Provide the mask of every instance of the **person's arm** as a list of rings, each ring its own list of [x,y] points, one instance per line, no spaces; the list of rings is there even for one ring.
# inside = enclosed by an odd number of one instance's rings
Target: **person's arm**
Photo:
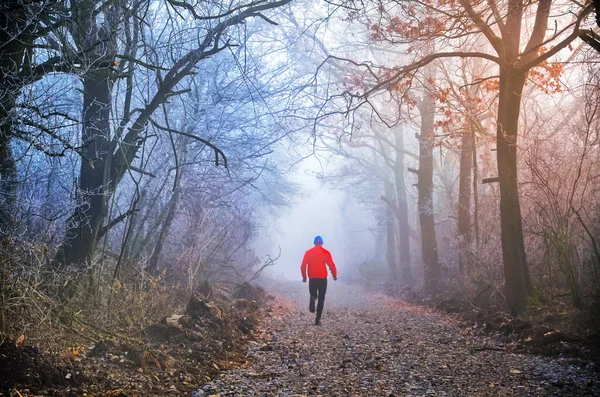
[[[302,261],[301,268],[301,272],[303,280],[304,281],[306,281],[307,277],[306,275],[307,273],[307,267],[308,263],[307,258],[307,253],[305,253]]]
[[[334,280],[337,279],[337,269],[335,264],[330,253],[328,252],[327,264],[331,272],[334,279]]]

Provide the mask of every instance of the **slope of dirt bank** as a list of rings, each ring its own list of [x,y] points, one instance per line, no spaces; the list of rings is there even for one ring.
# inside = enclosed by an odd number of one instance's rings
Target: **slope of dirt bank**
[[[253,343],[247,355],[250,366],[222,372],[214,379],[198,389],[193,396],[295,396],[312,395],[335,396],[421,396],[428,395],[449,396],[458,395],[481,396],[587,396],[600,395],[600,376],[595,363],[573,359],[557,359],[506,352],[494,345],[489,338],[473,336],[462,330],[452,318],[384,296],[368,295],[357,289],[330,281],[322,327],[313,326],[314,317],[307,311],[308,295],[305,285],[286,284],[277,287],[289,297],[285,315],[269,317],[263,325],[261,338]]]
[[[515,317],[506,312],[503,300],[492,301],[489,290],[484,290],[475,296],[472,302],[468,300],[468,295],[456,290],[450,291],[434,296],[428,296],[404,286],[389,282],[381,285],[378,291],[383,291],[387,295],[415,305],[433,308],[440,312],[449,314],[459,320],[464,328],[468,328],[470,333],[487,336],[493,339],[495,343],[503,345],[506,350],[518,353],[530,353],[552,357],[566,357],[577,358],[589,361],[597,361],[600,357],[600,302],[586,309],[574,308],[568,294],[561,294],[550,301],[531,306],[524,312]],[[492,294],[499,295],[496,290]]]
[[[261,289],[244,284],[234,294],[233,299],[213,292],[209,285],[203,294],[200,290],[191,297],[184,312],[167,317],[136,334],[102,340],[73,348],[58,354],[50,354],[32,346],[20,345],[20,341],[6,341],[0,345],[0,396],[147,396],[188,395],[201,383],[211,379],[219,370],[238,367],[245,361],[244,355],[259,319],[272,309],[260,308],[258,304],[270,299]]]

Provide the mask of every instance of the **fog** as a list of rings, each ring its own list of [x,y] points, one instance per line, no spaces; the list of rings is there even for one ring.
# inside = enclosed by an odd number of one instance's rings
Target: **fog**
[[[0,250],[0,257],[11,291],[30,291],[30,286],[73,285],[74,290],[88,291],[88,277],[95,283],[94,294],[80,299],[87,304],[114,309],[115,285],[123,285],[131,299],[157,279],[190,293],[207,282],[232,286],[255,280],[262,267],[274,279],[301,282],[300,262],[318,234],[339,268],[340,282],[364,279],[397,290],[410,285],[434,296],[449,290],[466,299],[484,299],[518,314],[539,297],[570,294],[575,307],[583,308],[600,299],[600,132],[598,52],[577,40],[595,26],[589,2],[522,2],[523,12],[515,13],[514,28],[500,29],[506,3],[496,9],[480,1],[474,11],[465,12],[465,2],[413,2],[418,7],[356,2],[351,8],[328,2],[267,0],[255,2],[139,2],[130,10],[130,2],[13,2],[26,11],[6,34],[11,43],[0,47],[0,182]],[[522,32],[522,48],[498,44],[518,39],[508,32]],[[124,303],[122,313],[151,310],[152,304],[140,303],[136,310]],[[23,307],[46,309],[48,303],[24,303]],[[28,318],[47,318],[45,309]],[[486,31],[480,23],[497,19]],[[14,307],[10,293],[4,307]],[[105,314],[119,324],[113,310]],[[15,319],[24,318],[17,306]]]
[[[313,246],[313,238],[318,235],[323,237],[325,248],[330,251],[340,273],[340,279],[348,278],[361,263],[373,260],[375,253],[375,238],[372,232],[376,226],[374,218],[366,209],[358,210],[361,206],[348,193],[330,186],[327,179],[338,171],[339,165],[333,160],[319,154],[310,156],[291,168],[289,178],[297,187],[300,194],[292,199],[289,206],[275,211],[266,216],[256,240],[255,251],[259,257],[264,258],[268,255],[275,258],[281,248],[281,254],[273,266],[265,272],[272,277],[280,277],[290,280],[301,280],[300,265],[305,251]]]

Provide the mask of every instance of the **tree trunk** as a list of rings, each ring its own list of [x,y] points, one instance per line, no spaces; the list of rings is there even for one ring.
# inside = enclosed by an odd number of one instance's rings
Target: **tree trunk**
[[[181,184],[183,176],[183,171],[180,171],[179,177],[179,181],[167,205],[167,211],[165,220],[162,226],[153,251],[147,267],[147,271],[153,274],[158,274],[159,272],[158,262],[165,242],[175,218],[177,207],[180,199],[182,188]]]
[[[395,281],[397,278],[396,246],[395,227],[395,217],[391,205],[386,205],[386,232],[387,242],[386,257],[388,266],[390,270],[390,278]],[[385,184],[385,191],[386,199],[392,202],[394,201],[393,187],[390,181],[386,179]]]
[[[440,275],[440,270],[434,219],[433,196],[433,160],[435,104],[434,100],[428,92],[425,92],[420,108],[421,118],[421,123],[419,139],[418,199],[419,217],[419,221],[421,230],[422,254],[424,265],[424,282],[425,290],[431,293],[437,291],[439,287]]]
[[[387,233],[387,229],[386,225],[382,222],[378,222],[376,233],[375,256],[374,260],[378,263],[383,263],[387,260],[386,257],[387,253],[386,250],[387,241],[386,237]],[[387,212],[387,204],[383,203],[386,207],[385,209]]]
[[[150,222],[151,215],[155,214],[159,205],[159,198],[167,185],[169,178],[167,173],[167,176],[153,197],[148,197],[148,188],[147,186],[142,190],[139,204],[144,204],[142,208],[145,208],[144,216],[134,218],[136,224],[134,229],[136,233],[129,250],[128,258],[132,260],[139,260],[141,256],[148,252],[152,241],[152,237],[155,235],[154,231],[158,229],[163,222],[166,215],[165,211],[160,211],[160,215],[152,222]]]
[[[477,147],[477,139],[474,131],[473,130],[472,141],[472,161],[473,177],[472,181],[473,185],[473,220],[475,235],[475,247],[478,248],[480,243],[479,222],[479,209],[478,186],[478,178]]]
[[[154,274],[159,274],[159,269],[158,262],[165,242],[175,218],[177,208],[180,200],[185,170],[181,164],[186,162],[188,151],[189,138],[180,137],[177,145],[173,140],[172,134],[170,137],[174,149],[181,152],[180,156],[176,158],[175,178],[173,192],[168,204],[166,216],[147,267],[147,271]],[[195,118],[198,116],[199,108],[195,107],[192,117]],[[193,134],[193,129],[186,128],[186,133]]]
[[[527,73],[517,74],[508,67],[502,67],[500,73],[500,84],[497,135],[497,158],[500,188],[500,207],[502,246],[507,304],[512,313],[519,313],[525,308],[529,299],[535,294],[530,278],[526,258],[523,235],[518,189],[517,166],[517,141],[521,96]]]
[[[458,232],[459,254],[459,267],[461,274],[464,273],[466,263],[469,263],[469,254],[472,241],[471,224],[471,177],[473,158],[473,147],[472,131],[464,131],[462,135],[461,144],[459,175],[459,194],[458,217]]]
[[[398,255],[400,275],[403,282],[409,284],[413,282],[413,278],[411,265],[410,244],[410,229],[408,215],[408,207],[406,193],[405,176],[404,151],[404,131],[399,127],[395,132],[395,144],[396,148],[395,159],[395,182],[397,201],[398,237]]]
[[[111,68],[117,51],[116,34],[120,10],[116,8],[110,8],[104,11],[101,18],[94,13],[95,2],[90,0],[81,0],[74,3],[75,23],[71,31],[78,49],[85,52],[84,63],[89,65],[88,70],[82,77],[83,85],[83,97],[81,142],[83,147],[76,197],[77,206],[67,225],[64,241],[54,260],[56,266],[67,266],[71,265],[84,266],[89,263],[96,248],[98,232],[108,213],[108,199],[112,192],[109,187],[112,160],[111,127],[111,118],[113,76]]]
[[[139,241],[143,231],[144,224],[144,220],[140,221],[140,216],[137,214],[131,217],[130,226],[129,226],[134,234],[133,238],[127,240],[123,254],[124,258],[135,261],[139,259],[137,250]],[[139,199],[136,208],[145,208],[147,203],[146,201],[147,191],[147,183],[141,190],[139,195]],[[146,212],[145,216],[147,217],[148,213]]]
[[[74,264],[82,266],[89,262],[95,250],[97,242],[97,233],[107,214],[107,206],[109,193],[108,187],[111,158],[109,151],[110,141],[111,82],[109,77],[99,71],[93,71],[84,76],[83,89],[83,116],[82,139],[84,157],[82,158],[77,193],[77,207],[68,225],[64,242],[55,259],[58,265],[70,265]]]

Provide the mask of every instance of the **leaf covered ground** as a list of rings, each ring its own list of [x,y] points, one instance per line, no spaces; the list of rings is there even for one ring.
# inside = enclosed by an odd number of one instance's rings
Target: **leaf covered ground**
[[[167,317],[156,323],[130,335],[92,341],[87,344],[51,352],[13,340],[5,339],[0,344],[0,396],[17,396],[21,397],[42,396],[69,397],[82,396],[115,397],[189,395],[200,384],[209,380],[219,371],[243,364],[248,341],[254,338],[253,331],[267,308],[261,309],[271,297],[266,296],[261,289],[244,284],[231,297],[214,292],[206,283],[201,289],[192,295],[184,309]]]
[[[216,396],[456,396],[600,396],[600,369],[594,361],[559,355],[545,357],[522,353],[521,342],[515,343],[510,337],[521,334],[482,333],[479,325],[470,325],[463,318],[341,283],[330,281],[322,326],[314,326],[314,314],[308,313],[308,288],[306,284],[279,282],[263,291],[249,287],[231,299],[201,292],[190,299],[184,311],[176,313],[145,329],[136,340],[107,339],[82,348],[65,356],[46,353],[36,348],[12,342],[0,345],[0,396],[161,396],[172,395],[197,397]],[[266,304],[259,308],[260,295]],[[266,294],[273,294],[278,297],[274,301]]]
[[[195,392],[193,396],[296,396],[311,395],[334,396],[452,396],[456,395],[481,396],[600,396],[600,373],[594,362],[562,357],[551,358],[510,352],[508,347],[489,337],[475,335],[464,328],[455,318],[384,296],[371,293],[330,281],[322,327],[313,325],[315,316],[308,312],[308,294],[306,285],[279,285],[289,298],[264,320],[261,337],[252,342],[247,356],[248,366],[222,372]]]

